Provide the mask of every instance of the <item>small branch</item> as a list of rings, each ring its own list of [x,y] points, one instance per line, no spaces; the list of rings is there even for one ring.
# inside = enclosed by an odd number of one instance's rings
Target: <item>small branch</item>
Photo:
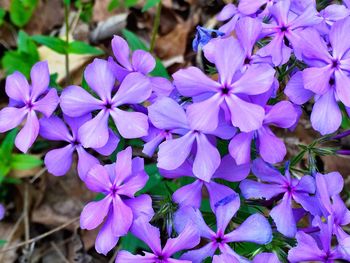
[[[24,201],[24,212],[23,210],[24,216],[24,220],[25,236],[25,240],[27,243],[30,238],[30,234],[29,217],[29,186],[27,182],[25,182],[24,185],[24,197],[23,195]],[[25,245],[25,249],[28,250],[29,248],[29,243]]]
[[[31,243],[36,242],[53,234],[57,232],[74,223],[79,220],[79,217],[77,217],[73,219],[62,225],[34,238],[28,240],[28,241],[20,243],[11,247],[0,250],[0,254],[8,251],[13,250]]]
[[[162,5],[162,1],[160,1],[157,6],[156,16],[155,17],[153,26],[151,42],[150,47],[150,52],[153,53],[155,46],[157,36],[159,28],[160,22],[161,13]]]
[[[68,263],[69,263],[69,262],[63,254],[61,250],[59,248],[54,242],[50,242],[51,245],[56,252],[63,262]]]

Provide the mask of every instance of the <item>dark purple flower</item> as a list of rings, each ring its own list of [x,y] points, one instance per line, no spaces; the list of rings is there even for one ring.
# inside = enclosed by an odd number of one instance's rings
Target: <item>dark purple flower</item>
[[[0,204],[0,222],[5,216],[5,208],[3,204]]]
[[[5,90],[7,95],[11,98],[10,105],[0,111],[0,133],[8,131],[20,125],[24,119],[26,119],[26,123],[17,136],[15,142],[16,147],[23,152],[27,152],[36,139],[39,133],[39,123],[37,115],[37,111],[47,117],[51,116],[57,107],[59,102],[59,98],[56,89],[49,89],[50,75],[47,62],[38,62],[33,67],[30,74],[31,76],[31,86],[24,76],[20,72],[16,72],[7,77]]]
[[[218,249],[223,254],[229,254],[233,256],[241,262],[249,262],[245,258],[237,254],[229,245],[230,243],[237,242],[250,242],[260,244],[268,244],[272,239],[272,231],[267,219],[262,214],[254,214],[249,217],[236,229],[229,233],[225,233],[228,225],[239,208],[240,204],[239,196],[237,195],[229,196],[217,203],[215,213],[217,227],[215,233],[205,222],[200,211],[191,207],[182,207],[175,215],[175,228],[181,231],[187,223],[187,222],[192,221],[200,233],[201,237],[206,239],[209,242],[201,248],[190,251],[183,254],[180,259],[188,260],[194,263],[199,263],[208,257],[212,257]]]
[[[122,82],[125,78],[125,77],[134,72],[137,72],[147,76],[155,69],[156,65],[156,61],[150,53],[143,50],[137,50],[132,53],[126,41],[122,38],[118,36],[114,36],[111,43],[116,62],[111,58],[107,61],[109,62],[114,75],[119,82]],[[169,80],[161,77],[149,77],[149,84],[157,96],[167,96],[171,93],[174,88]]]
[[[88,203],[84,208],[81,214],[80,221],[81,228],[91,230],[96,228],[103,223],[103,225],[97,237],[95,245],[96,251],[103,254],[107,254],[117,243],[120,237],[127,234],[134,220],[140,217],[145,217],[145,220],[150,220],[154,213],[152,207],[152,199],[147,195],[142,195],[134,197],[135,193],[144,187],[148,179],[148,175],[145,173],[143,159],[139,157],[132,159],[132,151],[130,146],[127,149],[118,153],[116,163],[104,166],[96,165],[90,170],[85,179],[86,186],[93,192],[101,193],[106,196],[101,200]]]
[[[230,153],[235,160],[239,164],[249,163],[251,159],[251,144],[253,140],[256,140],[256,147],[258,152],[263,160],[269,163],[277,163],[283,161],[284,158],[287,152],[284,142],[273,133],[269,126],[276,126],[282,128],[290,128],[297,122],[298,114],[291,103],[287,101],[282,101],[272,106],[266,105],[265,108],[265,116],[262,127],[255,131],[247,133],[237,133],[232,139],[229,146]]]
[[[208,131],[212,131],[217,128],[219,120],[219,113],[221,108],[228,114],[233,126],[237,127],[242,131],[247,132],[261,128],[264,116],[264,111],[262,107],[254,104],[247,101],[247,96],[261,94],[269,90],[273,83],[275,70],[267,64],[252,65],[241,75],[240,70],[244,62],[245,54],[239,42],[232,37],[224,39],[218,39],[214,41],[216,49],[221,51],[215,53],[213,59],[219,73],[219,81],[215,81],[205,75],[202,71],[195,67],[191,67],[177,72],[173,75],[174,79],[174,83],[179,92],[184,96],[191,97],[201,96],[201,101],[195,103],[189,106],[187,110],[190,122],[196,127],[201,130]]]
[[[318,218],[320,230],[319,234],[315,237],[300,231],[296,234],[296,238],[298,243],[297,246],[291,249],[288,254],[288,259],[290,263],[309,262],[314,261],[319,262],[323,262],[327,263],[338,262],[335,260],[350,260],[342,252],[340,245],[332,249],[332,226],[333,222],[328,218],[328,222],[324,223]]]
[[[42,118],[40,121],[40,134],[43,138],[54,141],[64,141],[68,143],[65,147],[49,151],[45,157],[45,164],[49,172],[56,176],[61,176],[66,174],[71,167],[73,156],[73,152],[76,151],[78,155],[78,174],[81,179],[84,180],[85,176],[92,166],[100,163],[97,158],[85,151],[81,143],[78,131],[82,125],[91,120],[91,114],[87,114],[83,116],[74,118],[64,116],[64,120],[70,126],[70,131],[61,119],[55,116],[48,118]],[[109,139],[107,143],[104,147],[94,149],[101,154],[108,156],[115,150],[119,142],[119,139],[110,128],[109,130]]]
[[[115,262],[118,263],[139,262],[150,263],[176,263],[174,262],[183,263],[189,263],[192,261],[182,260],[177,260],[172,258],[173,255],[178,252],[186,249],[190,249],[194,247],[199,244],[200,240],[199,234],[195,226],[190,222],[180,233],[176,238],[172,238],[168,239],[164,247],[162,249],[161,243],[161,239],[159,229],[153,226],[147,222],[144,218],[141,217],[135,220],[131,229],[131,233],[140,239],[148,245],[152,252],[144,252],[144,256],[138,255],[134,255],[127,251],[120,251],[118,254]]]
[[[287,169],[284,177],[279,171],[272,166],[266,163],[261,159],[257,159],[253,161],[252,172],[263,182],[259,182],[248,179],[241,182],[240,187],[242,193],[245,198],[265,198],[267,201],[282,194],[284,195],[280,203],[271,210],[270,215],[273,219],[279,232],[288,237],[294,237],[297,231],[296,219],[293,213],[292,204],[292,200],[300,204],[305,210],[310,212],[315,215],[319,213],[318,203],[315,197],[309,195],[315,193],[316,189],[314,180],[311,176],[305,175],[300,180],[292,177]]]
[[[199,178],[205,181],[209,182],[211,177],[220,164],[221,158],[219,152],[206,134],[212,134],[224,139],[229,139],[235,134],[235,128],[228,126],[225,122],[221,122],[217,129],[211,132],[204,132],[197,122],[191,122],[187,112],[175,101],[169,98],[161,98],[148,108],[149,112],[149,117],[153,125],[159,129],[165,130],[173,134],[177,134],[181,137],[167,140],[161,143],[159,147],[158,158],[158,167],[167,170],[173,170],[181,166],[191,154],[194,149],[194,142],[196,142],[196,146],[193,165],[193,173]]]
[[[225,34],[219,31],[220,30],[209,29],[199,26],[197,26],[196,31],[196,35],[193,41],[192,46],[194,51],[197,52],[199,47],[204,47],[207,43],[208,45],[209,41],[213,39],[224,35]]]
[[[149,79],[140,73],[135,72],[128,75],[123,81],[113,97],[112,92],[115,86],[115,78],[106,61],[99,59],[95,59],[94,62],[87,66],[84,74],[86,81],[92,89],[99,97],[100,99],[94,97],[82,88],[77,86],[69,86],[63,90],[61,98],[61,107],[64,113],[71,117],[78,117],[94,111],[99,111],[97,115],[91,120],[85,123],[79,130],[79,137],[83,146],[87,148],[100,148],[106,145],[109,137],[108,120],[111,115],[118,130],[122,137],[127,138],[138,138],[147,135],[148,129],[148,119],[145,114],[138,112],[132,112],[119,109],[118,107],[127,104],[135,104],[143,102],[149,98],[151,94],[151,88],[149,84]]]
[[[172,197],[174,201],[180,205],[180,207],[189,206],[196,208],[200,208],[202,199],[202,188],[204,187],[208,190],[210,204],[213,211],[215,211],[215,204],[226,197],[236,194],[231,188],[222,184],[215,182],[214,179],[220,179],[232,182],[240,182],[248,176],[250,169],[250,163],[242,165],[237,165],[230,155],[226,155],[222,160],[220,165],[213,175],[210,181],[206,182],[200,179],[197,179],[192,170],[192,166],[189,161],[187,161],[177,169],[172,171],[160,170],[161,175],[167,178],[178,178],[186,176],[196,178],[195,182],[182,187],[175,191]]]
[[[294,53],[298,56],[300,52],[297,50],[300,36],[299,37],[299,32],[303,29],[307,28],[320,23],[323,19],[318,16],[317,11],[314,5],[309,5],[302,14],[298,15],[290,11],[292,1],[288,0],[278,2],[270,8],[270,13],[273,19],[273,21],[269,24],[263,24],[263,30],[262,34],[265,36],[272,37],[271,42],[259,50],[257,54],[263,57],[267,57],[271,56],[273,64],[277,66],[286,63],[289,59],[292,51],[291,46],[294,48]]]

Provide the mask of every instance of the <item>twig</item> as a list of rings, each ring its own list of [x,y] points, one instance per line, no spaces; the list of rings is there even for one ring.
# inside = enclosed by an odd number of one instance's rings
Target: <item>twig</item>
[[[45,167],[41,169],[30,181],[31,185],[32,184],[41,176],[47,171],[47,168]]]
[[[162,6],[162,1],[160,1],[157,6],[157,9],[155,18],[153,26],[151,42],[150,47],[150,52],[153,53],[155,46],[157,36],[160,23],[160,19]]]
[[[22,214],[17,221],[14,226],[12,230],[6,239],[7,239],[7,243],[4,246],[2,250],[5,252],[6,251],[16,232],[22,221],[24,217],[24,216],[23,212]],[[0,254],[0,262],[2,262],[3,256],[6,254],[1,254],[1,251]]]
[[[11,247],[2,249],[0,252],[0,254],[11,250],[16,249],[23,246],[28,245],[26,244],[36,242],[55,233],[74,223],[79,220],[79,217],[77,217],[73,219],[64,224],[53,229],[45,233],[34,238],[28,240],[28,241],[20,243]]]
[[[50,242],[51,245],[56,252],[62,260],[63,262],[68,263],[69,263],[69,262],[63,254],[61,250],[59,248],[54,242]]]

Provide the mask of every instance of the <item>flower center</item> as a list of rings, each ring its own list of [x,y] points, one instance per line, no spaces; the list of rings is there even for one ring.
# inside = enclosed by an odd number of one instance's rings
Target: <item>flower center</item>
[[[33,105],[32,101],[28,101],[26,104],[26,106],[30,111],[32,109],[34,105]]]
[[[244,61],[244,65],[245,63],[246,65],[251,63],[251,58],[250,57],[246,57]]]
[[[105,108],[109,110],[112,109],[112,105],[113,106],[111,102],[107,102],[104,106],[105,106]]]
[[[224,95],[228,95],[230,91],[230,88],[225,86],[226,87],[222,87],[221,90],[221,94]]]
[[[333,60],[332,63],[332,68],[338,68],[340,64],[338,60]]]
[[[286,26],[281,26],[280,29],[280,31],[284,33],[284,32],[288,31],[288,27]]]

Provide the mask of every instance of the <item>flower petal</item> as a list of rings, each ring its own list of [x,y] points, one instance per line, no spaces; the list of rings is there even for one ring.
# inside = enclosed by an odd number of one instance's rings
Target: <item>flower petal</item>
[[[154,58],[150,53],[143,50],[137,50],[133,52],[132,59],[132,65],[134,69],[134,70],[146,75],[147,74],[151,72],[155,67],[156,66],[156,62]]]
[[[281,233],[287,237],[293,238],[295,235],[297,231],[296,223],[294,217],[291,204],[292,200],[291,201],[291,196],[287,193],[286,193],[283,198],[281,202],[271,210],[270,215],[273,219],[277,227],[277,230]]]
[[[183,109],[177,102],[170,98],[165,97],[156,101],[155,103],[148,107],[148,115],[153,125],[159,129],[172,130],[172,129],[181,128],[187,129],[189,128],[188,124],[187,117]]]
[[[350,48],[350,40],[346,37],[348,33],[348,31],[350,27],[350,19],[346,17],[346,19],[341,20],[334,23],[329,34],[329,39],[333,49],[333,56],[339,58],[343,57],[343,56]]]
[[[253,214],[246,219],[239,227],[230,233],[224,236],[230,242],[250,242],[258,244],[266,244],[271,242],[272,238],[272,230],[270,225],[267,219],[263,215],[259,214]]]
[[[335,70],[335,83],[336,91],[337,95],[340,100],[345,106],[350,107],[350,88],[349,90],[350,85],[350,81],[349,76],[345,74],[345,72],[341,70],[337,70],[336,72]]]
[[[94,165],[99,164],[100,164],[99,160],[92,155],[85,151],[86,150],[82,147],[80,146],[76,148],[78,156],[78,161],[77,168],[80,179],[84,181],[87,174]]]
[[[118,190],[118,194],[127,196],[131,198],[133,198],[136,192],[142,189],[146,184],[149,178],[146,172],[142,171],[134,175],[128,178],[128,179],[124,184],[120,186]]]
[[[263,252],[265,253],[261,253],[255,256],[252,262],[253,263],[280,263],[279,259],[275,253],[269,253]]]
[[[196,181],[190,184],[184,186],[175,191],[173,195],[172,194],[172,198],[174,202],[179,204],[181,206],[179,207],[190,206],[196,208],[200,208],[202,199],[202,190],[203,184],[200,180],[196,180]]]
[[[171,82],[167,79],[162,77],[150,77],[151,84],[153,92],[159,97],[163,97],[169,96],[174,89],[175,88]]]
[[[138,112],[132,112],[120,110],[116,107],[114,110],[110,112],[111,115],[117,127],[119,132],[123,138],[130,139],[135,138],[139,138],[147,135],[149,126],[148,122],[148,118],[145,114]]]
[[[130,55],[130,51],[129,47],[127,43],[123,38],[118,36],[114,36],[111,43],[114,55],[118,63],[129,70],[132,70],[132,68],[131,64],[129,60]]]
[[[266,198],[264,199],[269,200],[272,198],[280,194],[285,192],[285,190],[282,186],[274,184],[265,184],[248,179],[244,180],[240,183],[240,188],[243,196],[247,199],[257,199]]]
[[[115,181],[114,183],[119,186],[123,183],[126,178],[131,175],[132,171],[132,149],[129,145],[125,150],[121,151],[117,154],[117,157],[115,167],[115,172],[116,176]]]
[[[129,199],[125,199],[124,202],[132,211],[134,220],[141,216],[145,218],[149,221],[151,220],[154,215],[154,211],[152,207],[152,200],[150,196],[146,194],[145,194]]]
[[[261,159],[260,158],[253,161],[252,170],[252,171],[257,177],[263,181],[268,182],[279,184],[284,184],[285,180],[285,179],[276,168],[269,164],[265,162]]]
[[[325,66],[327,67],[318,68],[314,67],[312,68],[308,68],[303,71],[303,80],[305,89],[309,90],[317,94],[321,94],[322,95],[326,93],[330,88],[330,84],[329,83],[333,72],[330,67],[331,66]]]
[[[115,78],[112,71],[109,67],[109,63],[105,60],[95,58],[93,62],[86,67],[84,74],[85,79],[87,83],[98,95],[102,100],[106,102],[106,101],[111,99],[111,93],[115,83]]]
[[[29,100],[30,96],[30,88],[29,84],[27,80],[23,74],[17,71],[7,77],[6,79],[6,83],[5,90],[7,95],[12,99],[17,100],[15,101],[25,102]]]
[[[221,85],[217,82],[208,77],[199,69],[195,67],[188,67],[190,68],[180,70],[173,74],[175,88],[179,91],[181,95],[191,97],[205,93],[212,92],[217,92]]]
[[[86,91],[82,88],[77,86],[69,86],[64,89],[61,95],[60,104],[63,112],[67,115],[71,117],[79,117],[95,110],[102,109],[102,102],[96,99]]]
[[[96,251],[101,254],[105,255],[114,248],[117,244],[119,240],[119,237],[113,235],[112,232],[112,227],[115,222],[114,222],[112,217],[108,216],[106,221],[99,232],[96,239],[95,246]]]
[[[231,121],[233,125],[237,127],[243,132],[248,132],[259,129],[262,125],[265,114],[264,109],[260,106],[247,102],[232,94],[231,96],[225,98],[231,114]]]
[[[111,196],[108,196],[103,199],[99,201],[96,201],[88,203],[84,208],[80,216],[80,227],[83,229],[91,230],[97,228],[103,221],[108,214],[110,210],[111,204],[111,200],[112,202]]]
[[[105,146],[98,148],[93,149],[98,152],[98,153],[102,155],[107,156],[111,155],[116,149],[120,141],[119,137],[111,130],[113,129],[109,129],[109,133],[108,140]]]
[[[305,103],[311,99],[314,94],[313,92],[309,90],[304,88],[303,79],[303,73],[301,72],[297,72],[297,73],[293,75],[287,84],[286,88],[285,88],[284,92],[292,102],[296,104],[301,105]]]
[[[192,250],[183,254],[180,258],[182,260],[188,260],[193,263],[201,263],[205,259],[213,256],[218,247],[218,245],[211,242],[199,249],[193,250]]]
[[[241,13],[242,13],[246,15],[251,15],[257,12],[263,5],[267,3],[267,1],[265,0],[253,0],[255,1],[247,0],[242,0],[239,2],[238,9]],[[242,24],[243,25],[246,23]]]
[[[237,195],[236,192],[229,187],[225,185],[216,183],[217,182],[212,181],[209,183],[205,183],[205,185],[207,189],[209,194],[209,198],[210,204],[212,211],[214,211],[216,210],[215,205],[224,199],[228,197],[236,196]],[[239,200],[235,200],[238,201],[239,204]]]
[[[23,152],[26,153],[28,150],[33,144],[37,137],[39,133],[39,127],[40,127],[38,119],[36,113],[33,111],[29,111],[28,113],[26,122],[24,126],[18,134],[15,140],[15,144],[18,149]]]
[[[132,263],[136,262],[145,263],[154,263],[157,257],[154,255],[150,253],[145,253],[145,255],[144,256],[138,255],[134,255],[127,251],[122,250],[122,251],[119,252],[116,258],[116,263]],[[169,261],[170,260],[166,261],[169,262]]]
[[[111,183],[109,175],[105,167],[99,164],[95,164],[86,175],[86,177],[84,181],[88,189],[94,192],[99,193],[108,193],[112,187],[112,183]]]
[[[108,126],[108,122],[109,114],[107,111],[101,110],[93,119],[87,122],[83,125],[81,127],[79,130],[78,134],[82,144],[85,148],[99,148],[105,146],[108,140],[109,135]]]
[[[48,93],[42,98],[34,103],[33,104],[33,109],[42,113],[47,117],[50,117],[58,106],[60,100],[57,94],[57,90],[53,88],[54,89],[50,89]]]
[[[294,125],[297,120],[298,115],[294,108],[293,104],[287,101],[281,101],[271,107],[267,112],[264,120],[264,124],[270,124],[283,128],[289,128]]]
[[[31,93],[31,97],[34,101],[35,100],[48,89],[50,81],[50,74],[47,61],[43,61],[35,64],[32,68],[30,73],[31,79],[31,88],[32,86]]]
[[[195,135],[190,132],[182,137],[176,139],[168,140],[159,145],[158,162],[157,167],[167,170],[172,170],[178,168],[182,164],[183,164],[189,155],[191,151],[193,143],[195,139]]]
[[[65,124],[59,117],[55,116],[51,116],[50,118],[44,118],[40,119],[40,135],[44,138],[49,140],[58,141],[65,141],[69,142],[72,140],[72,136],[71,136],[67,127]]]
[[[28,111],[25,107],[22,108],[6,107],[0,111],[0,133],[2,133],[10,130],[20,125],[26,115]]]
[[[193,165],[193,172],[196,177],[201,179],[207,182],[209,182],[212,176],[220,164],[221,160],[220,154],[216,147],[213,146],[205,135],[201,133],[196,134],[197,146],[197,151]]]
[[[248,163],[241,165],[237,165],[235,161],[230,155],[226,155],[222,160],[220,165],[218,169],[216,171],[213,176],[213,178],[218,178],[223,179],[227,181],[233,182],[237,182],[241,181],[247,177],[250,171],[250,163]]]
[[[125,104],[135,104],[140,103],[146,100],[150,97],[152,91],[150,79],[138,72],[134,72],[125,77],[118,90],[116,94],[113,98],[113,101],[117,106]]]
[[[227,227],[229,223],[234,216],[238,210],[240,206],[240,198],[238,194],[234,192],[230,195],[221,200],[215,204],[215,212],[217,224],[217,233],[219,233],[224,234]]]
[[[312,111],[311,118],[312,127],[323,135],[329,134],[334,132],[340,127],[342,119],[342,115],[336,100],[333,89],[328,91],[328,92],[321,96],[315,103]]]
[[[56,176],[62,176],[66,174],[69,170],[72,164],[72,159],[74,150],[74,146],[73,148],[71,144],[59,149],[55,149],[48,152],[45,157],[44,161],[49,173],[50,173]]]
[[[253,138],[254,134],[251,132],[247,133],[240,133],[233,137],[229,145],[229,150],[230,154],[234,160],[235,160],[238,165],[242,165],[250,163],[251,155],[251,145]]]
[[[114,236],[123,236],[127,234],[128,233],[133,221],[133,215],[132,211],[122,200],[119,196],[120,195],[116,195],[113,199],[113,216],[112,214],[113,219],[112,232]]]

